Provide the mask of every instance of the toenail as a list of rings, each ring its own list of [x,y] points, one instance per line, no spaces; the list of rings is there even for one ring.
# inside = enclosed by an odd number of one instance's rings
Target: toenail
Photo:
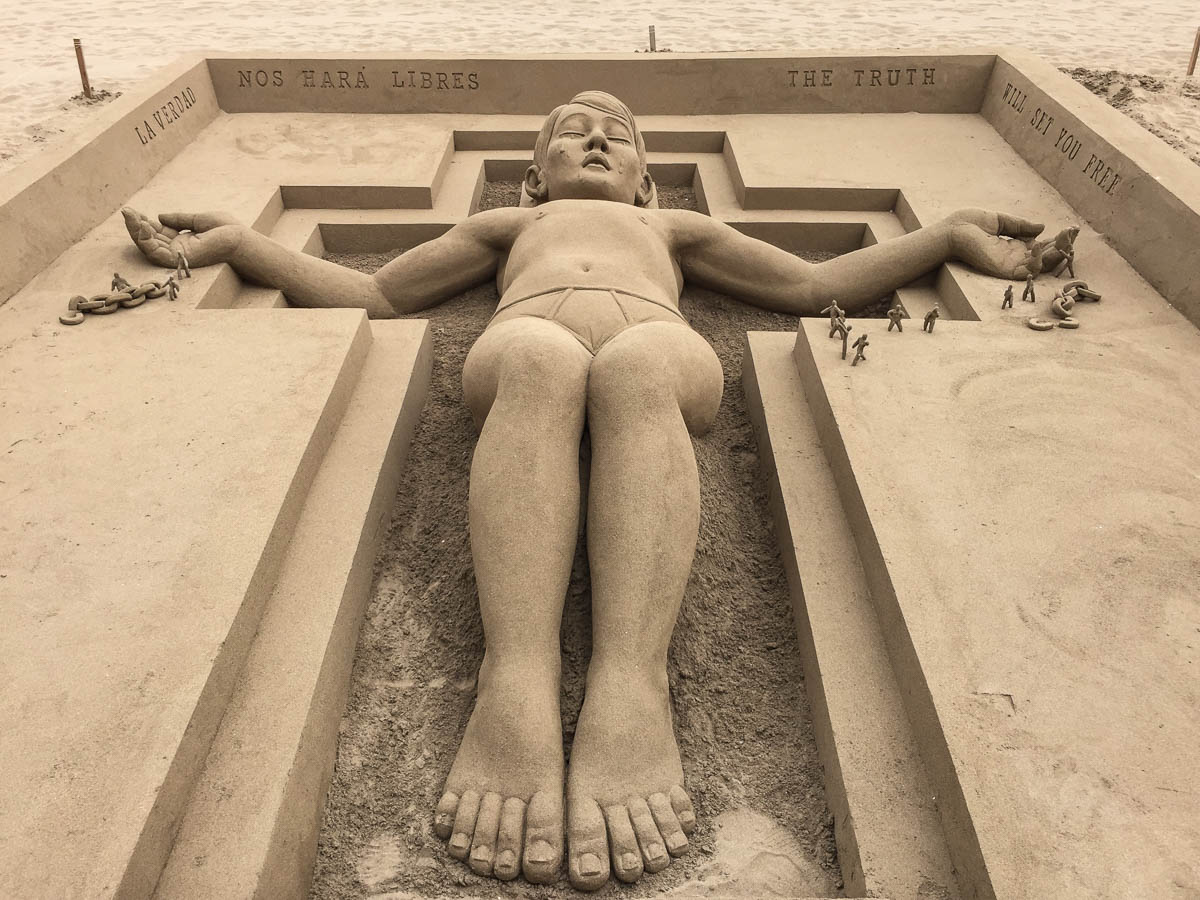
[[[681,833],[677,833],[668,836],[665,838],[668,850],[672,852],[677,851],[686,846],[688,842],[685,836]]]
[[[515,867],[516,859],[515,853],[511,850],[504,850],[499,853],[495,863],[495,868],[503,870],[508,870]]]
[[[690,825],[695,824],[696,820],[695,816],[691,811],[686,811],[678,815],[678,817],[682,825]]]
[[[476,846],[471,854],[471,860],[479,862],[489,862],[491,857],[491,852],[489,848],[485,846]]]
[[[601,859],[595,854],[589,853],[583,853],[579,859],[579,870],[581,875],[588,876],[600,875],[602,869]]]
[[[466,850],[470,844],[470,839],[464,832],[458,832],[453,835],[450,841],[450,846],[457,850]]]
[[[647,844],[646,849],[646,856],[650,859],[657,859],[663,856],[665,852],[663,845],[656,842]]]
[[[638,868],[639,858],[634,852],[627,852],[622,855],[620,859],[622,870],[628,871]]]
[[[532,843],[527,852],[527,857],[530,862],[537,863],[551,862],[554,858],[555,854],[552,846],[548,841],[542,840],[537,840]]]

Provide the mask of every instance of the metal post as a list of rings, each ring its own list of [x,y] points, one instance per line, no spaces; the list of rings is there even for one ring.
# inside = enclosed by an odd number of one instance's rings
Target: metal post
[[[94,99],[87,74],[82,47],[80,39],[74,38],[74,47],[82,83],[84,96],[88,99]]]
[[[649,25],[649,48],[651,52],[656,52],[655,29],[655,25]]]
[[[1186,75],[1190,76],[1194,74],[1197,62],[1197,58],[1200,53],[1200,28],[1197,29]]]

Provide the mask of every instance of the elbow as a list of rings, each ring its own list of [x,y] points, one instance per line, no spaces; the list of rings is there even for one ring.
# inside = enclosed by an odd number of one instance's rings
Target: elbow
[[[372,277],[367,290],[367,294],[362,305],[371,319],[390,319],[397,318],[406,312],[412,311],[403,308],[403,298],[389,295],[376,277]]]

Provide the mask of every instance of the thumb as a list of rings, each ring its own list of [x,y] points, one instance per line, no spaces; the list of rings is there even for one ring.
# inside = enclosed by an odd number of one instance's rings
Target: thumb
[[[1032,222],[1022,218],[1004,213],[998,213],[998,235],[1023,238],[1034,238],[1044,230],[1044,224]]]
[[[195,218],[195,214],[189,213],[172,212],[170,213],[159,213],[159,219],[164,226],[178,230],[194,230]]]

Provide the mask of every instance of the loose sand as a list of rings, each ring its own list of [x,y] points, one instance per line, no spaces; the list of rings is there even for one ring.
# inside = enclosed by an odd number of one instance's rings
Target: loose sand
[[[158,68],[187,52],[384,53],[402,58],[425,52],[479,53],[624,52],[647,49],[647,26],[656,25],[657,46],[679,52],[767,50],[925,49],[939,47],[1023,46],[1062,68],[1086,67],[1099,72],[1117,69],[1119,86],[1128,85],[1135,95],[1123,102],[1156,126],[1155,133],[1188,143],[1195,159],[1200,139],[1200,100],[1182,82],[1200,11],[1181,0],[1145,0],[1136,4],[1115,0],[1005,0],[894,0],[869,6],[855,0],[830,0],[816,5],[770,0],[696,4],[682,0],[611,0],[605,4],[576,0],[532,4],[502,0],[410,0],[401,4],[364,0],[202,2],[185,0],[154,8],[112,0],[58,0],[52,3],[7,3],[0,27],[0,173],[80,128],[89,119],[89,106],[68,100],[81,89],[71,39],[82,39],[93,86],[116,93],[131,89]],[[1149,91],[1137,86],[1141,74],[1162,78],[1162,89]]]
[[[795,331],[796,318],[755,309],[716,294],[688,288],[680,306],[694,327],[715,346],[725,372],[725,396],[713,431],[694,442],[702,484],[702,519],[696,559],[670,653],[673,710],[687,781],[700,821],[689,856],[633,888],[610,883],[600,895],[653,896],[691,880],[754,897],[778,889],[795,896],[837,896],[840,887],[831,817],[827,811],[784,572],[771,529],[766,492],[740,381],[741,348],[746,330]],[[357,651],[350,700],[342,725],[337,764],[326,811],[312,896],[318,900],[379,896],[402,890],[425,896],[497,895],[541,898],[573,893],[565,881],[548,888],[476,878],[431,832],[431,815],[472,707],[483,641],[471,565],[467,527],[468,472],[475,434],[460,391],[461,363],[498,301],[490,284],[421,314],[432,320],[435,349],[433,384],[410,453],[397,508],[377,564],[377,577]],[[587,562],[580,540],[562,625],[564,751],[569,747],[582,697],[590,644]],[[516,204],[517,184],[490,184],[483,206]],[[370,271],[394,255],[331,255],[338,262]],[[691,189],[662,188],[662,206],[695,208]]]

